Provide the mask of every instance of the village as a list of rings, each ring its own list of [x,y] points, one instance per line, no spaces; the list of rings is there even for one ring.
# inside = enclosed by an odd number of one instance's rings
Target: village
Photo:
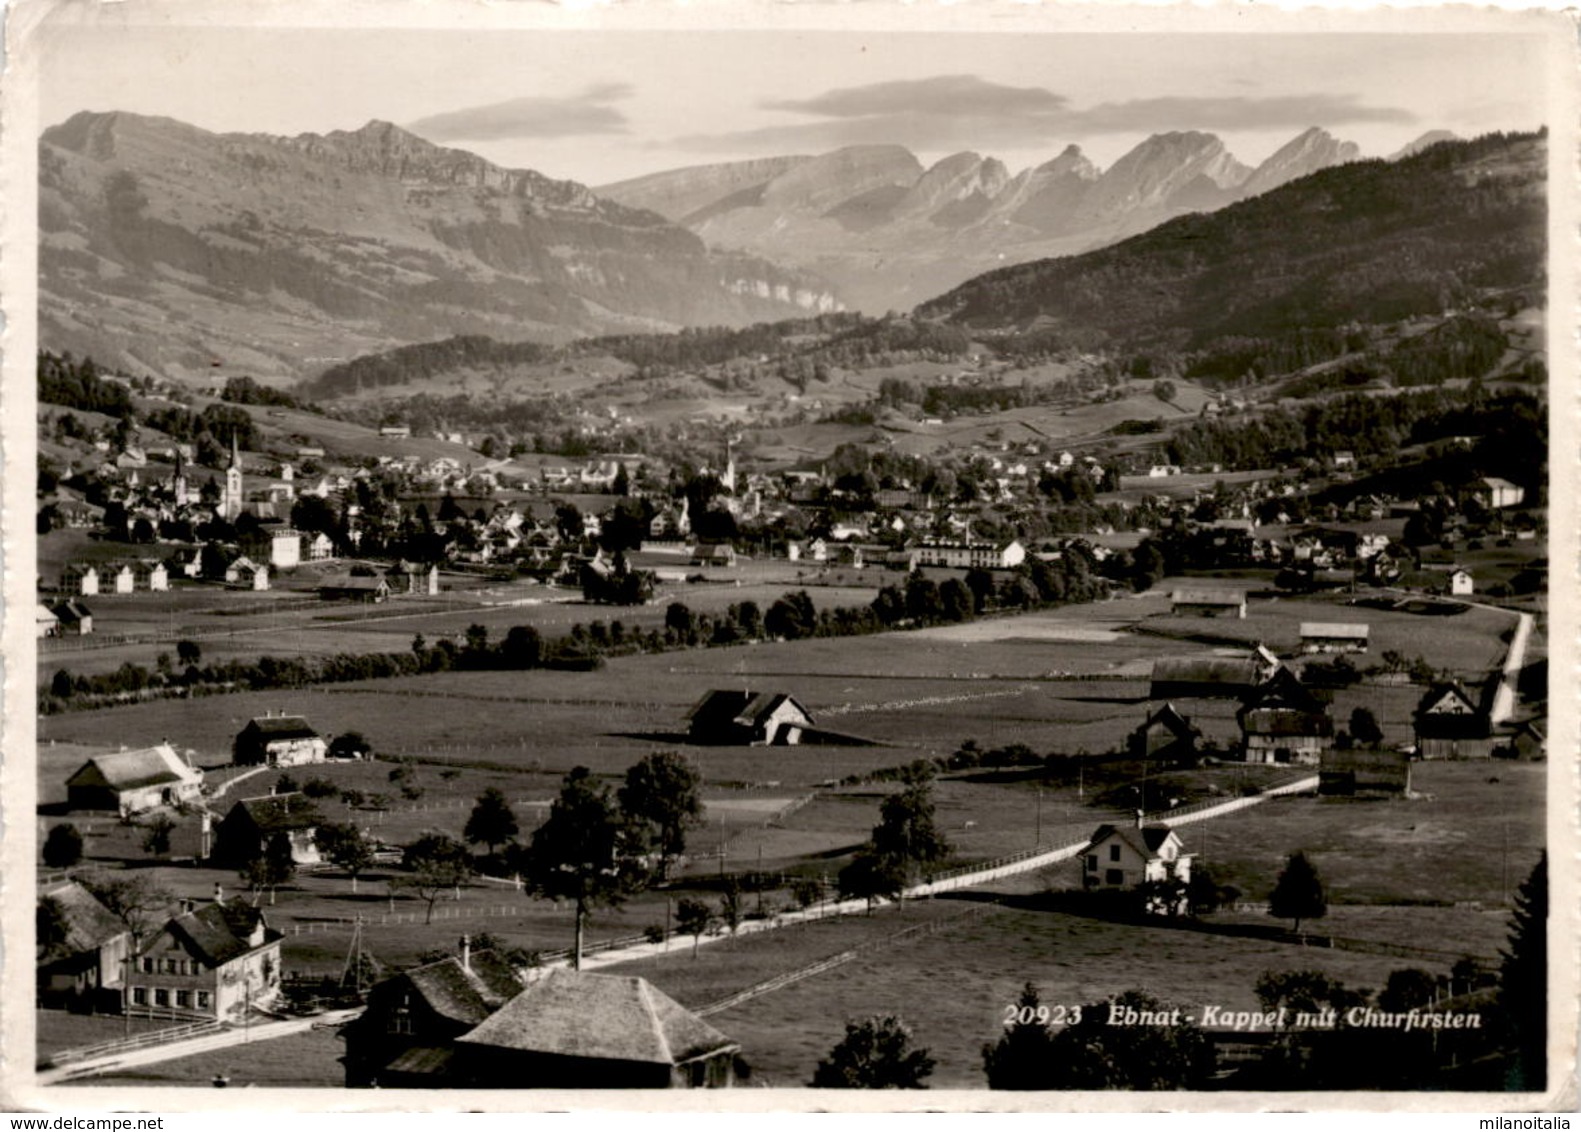
[[[1084,923],[1121,941],[1170,937],[1207,963],[1217,947],[1245,984],[1211,999],[1256,1008],[1258,971],[1312,966],[1363,987],[1419,981],[1421,1000],[1473,1011],[1490,1002],[1510,906],[1541,845],[1545,711],[1543,507],[1510,481],[1486,476],[1405,496],[1349,488],[1411,459],[1442,462],[1478,439],[1453,436],[1389,458],[1347,452],[1264,472],[1159,464],[1145,449],[988,445],[932,460],[843,450],[809,468],[742,467],[728,433],[709,458],[683,465],[635,454],[503,460],[391,452],[348,459],[320,445],[220,446],[154,445],[111,424],[41,462],[39,525],[39,1066],[56,1081],[216,1084],[254,1072],[326,1087],[801,1086],[840,1033],[839,1010],[797,1043],[773,1037],[776,1003],[843,988],[882,1008],[927,949],[975,938],[984,917],[1062,934]],[[533,877],[572,802],[651,835],[646,851],[608,848],[637,878],[599,898]],[[968,973],[982,1000],[916,1024],[942,1061],[939,1081],[975,1085],[993,1017],[1062,952],[1047,942],[1013,969]],[[1243,1087],[1267,1069],[1268,1036],[1209,1034],[1215,1057],[1192,1087]],[[879,852],[897,798],[931,846],[899,859]],[[682,815],[672,828],[628,800],[661,769]],[[1160,1000],[1209,1002],[1188,964],[1146,986]],[[1292,903],[1283,878],[1317,863],[1328,893]],[[1433,876],[1438,854],[1469,837],[1479,859]],[[1114,976],[1083,976],[1088,999],[1129,991]],[[386,425],[359,445],[410,444],[410,428]],[[1450,1061],[1488,1063],[1472,1035]],[[1401,856],[1381,867],[1365,840]]]

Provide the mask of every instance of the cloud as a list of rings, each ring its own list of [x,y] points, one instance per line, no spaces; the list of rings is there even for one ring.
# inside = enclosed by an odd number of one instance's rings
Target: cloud
[[[624,112],[609,104],[630,98],[635,93],[629,84],[613,82],[593,85],[580,94],[564,98],[529,96],[432,115],[408,124],[407,129],[434,142],[499,140],[525,138],[552,138],[588,135],[629,133],[629,124]]]
[[[993,83],[973,75],[945,75],[919,80],[900,80],[833,90],[806,100],[789,100],[761,103],[764,108],[842,119],[918,114],[948,117],[977,117],[1005,115],[1042,117],[1064,108],[1068,99],[1042,88],[1016,88]]]
[[[1142,134],[1183,129],[1235,131],[1298,130],[1316,125],[1335,130],[1357,123],[1417,123],[1417,115],[1396,107],[1363,105],[1355,95],[1324,93],[1271,96],[1174,96],[1103,103],[1085,108],[1072,107],[1067,97],[1045,89],[1009,87],[969,75],[944,75],[927,79],[898,81],[831,90],[807,99],[764,102],[762,109],[795,114],[812,120],[777,122],[750,129],[716,134],[693,134],[674,139],[675,147],[708,154],[819,152],[855,145],[896,144],[923,151],[1026,149],[1057,146],[1099,135]]]
[[[1166,97],[1099,104],[1071,115],[1071,128],[1094,133],[1179,129],[1260,130],[1317,126],[1334,128],[1363,123],[1411,124],[1419,120],[1416,114],[1400,108],[1361,105],[1354,95],[1316,94],[1261,97]]]

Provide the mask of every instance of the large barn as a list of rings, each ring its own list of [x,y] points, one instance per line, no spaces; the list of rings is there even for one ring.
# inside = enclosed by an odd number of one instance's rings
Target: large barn
[[[92,757],[66,781],[69,808],[76,810],[108,810],[126,816],[169,805],[177,805],[197,799],[201,792],[204,772],[193,767],[167,743],[147,748],[118,751]]]
[[[233,745],[234,762],[243,765],[263,765],[287,767],[323,762],[327,757],[328,744],[303,717],[284,714],[253,718],[238,734]]]
[[[686,716],[690,741],[701,744],[728,745],[792,745],[800,742],[804,731],[814,726],[812,716],[804,706],[791,695],[780,692],[758,693],[725,689],[709,691]]]

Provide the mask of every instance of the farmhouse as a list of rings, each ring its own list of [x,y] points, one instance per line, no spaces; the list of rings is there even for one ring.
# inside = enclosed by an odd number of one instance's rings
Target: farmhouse
[[[227,583],[238,588],[260,591],[269,590],[269,569],[267,565],[256,563],[246,556],[240,556],[225,567],[224,579]]]
[[[60,634],[60,622],[58,617],[48,605],[43,603],[36,603],[35,610],[35,617],[36,637],[40,639],[54,637]]]
[[[558,969],[549,971],[483,1022],[455,1041],[454,1073],[463,1086],[486,1088],[726,1088],[735,1084],[740,1045],[641,978]]]
[[[39,892],[39,937],[36,941],[36,982],[38,1003],[42,1006],[64,1006],[73,1008],[110,1009],[117,1007],[132,936],[124,923],[80,884],[69,880]],[[114,1001],[105,1001],[105,991],[114,992]]]
[[[389,597],[391,590],[388,580],[382,576],[352,575],[348,574],[325,579],[318,587],[318,595],[325,600],[360,601],[370,603],[381,603]]]
[[[240,1022],[251,1003],[271,1000],[279,993],[281,933],[269,928],[261,911],[239,897],[224,902],[216,891],[216,899],[200,908],[189,907],[173,919],[138,952],[127,979],[126,1000],[130,1012],[153,1011]]]
[[[702,744],[729,745],[792,745],[800,742],[804,731],[814,725],[810,712],[793,697],[785,693],[758,693],[725,689],[710,691],[686,715],[691,742]]]
[[[191,766],[167,743],[147,748],[114,752],[89,758],[66,782],[69,809],[78,810],[111,810],[125,817],[162,806],[180,804],[197,798],[201,792],[203,773]]]
[[[736,553],[734,547],[727,543],[705,543],[699,542],[692,547],[690,564],[694,566],[732,568],[736,565]]]
[[[431,1087],[453,1083],[450,1072],[455,1040],[485,1020],[524,989],[526,984],[510,964],[490,950],[471,951],[469,938],[462,937],[460,955],[413,968],[378,983],[370,992],[366,1010],[342,1030],[346,1043],[345,1066],[347,1087]]]
[[[1183,844],[1178,834],[1167,825],[1141,825],[1131,826],[1105,823],[1097,828],[1081,855],[1083,863],[1083,888],[1090,890],[1128,890],[1149,882],[1176,881],[1190,883],[1192,855],[1182,852]]]
[[[136,573],[129,563],[117,563],[107,567],[101,574],[101,585],[106,593],[127,594],[134,592],[136,585]]]
[[[1528,761],[1542,761],[1546,756],[1546,740],[1543,726],[1536,721],[1528,720],[1518,725],[1502,749],[1504,757]]]
[[[1244,758],[1246,762],[1281,764],[1294,763],[1316,765],[1332,738],[1334,728],[1326,706],[1287,669],[1280,669],[1273,678],[1259,688],[1236,715],[1242,731]]]
[[[1140,758],[1177,766],[1190,766],[1196,762],[1200,731],[1175,709],[1172,703],[1166,702],[1147,717],[1143,724],[1128,738],[1128,750],[1133,758]]]
[[[412,595],[436,596],[440,593],[438,564],[423,564],[401,560],[391,573],[397,583],[391,588]]]
[[[1360,793],[1409,793],[1411,786],[1411,762],[1408,752],[1390,749],[1354,747],[1325,751],[1321,757],[1319,793],[1326,795],[1354,795]]]
[[[1491,722],[1488,711],[1458,683],[1443,683],[1434,686],[1420,700],[1414,716],[1414,731],[1418,757],[1425,759],[1488,758],[1492,751]]]
[[[323,820],[313,803],[302,794],[294,792],[238,800],[216,827],[212,858],[216,863],[242,866],[260,857],[275,836],[284,835],[290,845],[292,860],[299,865],[319,864],[321,860],[313,835]]]
[[[1222,617],[1246,618],[1246,599],[1244,591],[1201,589],[1176,589],[1172,595],[1172,613],[1177,616]]]
[[[323,762],[327,755],[327,743],[302,716],[270,715],[251,719],[233,741],[233,761],[243,765],[294,766]]]
[[[310,561],[323,561],[333,558],[335,554],[334,542],[327,533],[320,531],[313,535],[307,544],[307,554]]]
[[[1313,622],[1303,622],[1300,627],[1302,653],[1365,653],[1368,648],[1370,631],[1368,624]]]
[[[1162,658],[1154,662],[1149,697],[1155,700],[1183,698],[1244,698],[1279,671],[1280,661],[1268,650],[1260,645],[1244,657],[1221,657],[1209,656]]]
[[[1467,596],[1473,594],[1475,588],[1473,575],[1467,570],[1460,568],[1449,572],[1449,594],[1456,596]]]
[[[93,631],[93,615],[87,606],[77,598],[73,597],[56,603],[50,607],[57,621],[57,636],[77,636],[89,634]]]

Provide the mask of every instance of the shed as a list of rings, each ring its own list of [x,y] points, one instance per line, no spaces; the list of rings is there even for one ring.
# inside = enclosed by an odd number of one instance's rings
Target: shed
[[[1365,653],[1369,647],[1370,627],[1363,623],[1302,622],[1300,627],[1301,645],[1303,653]]]
[[[1246,597],[1244,591],[1184,588],[1173,591],[1171,600],[1173,614],[1178,616],[1229,617],[1244,619],[1246,615]]]

